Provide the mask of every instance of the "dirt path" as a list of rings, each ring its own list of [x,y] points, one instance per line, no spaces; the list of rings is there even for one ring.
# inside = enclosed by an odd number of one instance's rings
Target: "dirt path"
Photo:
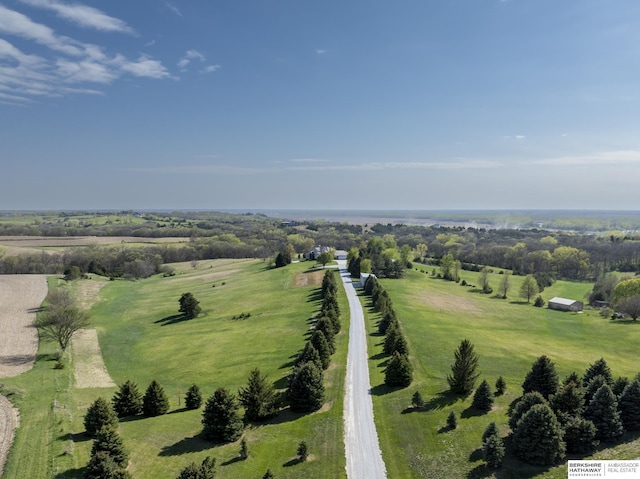
[[[19,423],[19,419],[18,410],[12,405],[8,399],[1,395],[0,396],[0,478],[2,475],[8,452],[11,446],[14,436],[15,430]]]
[[[0,378],[16,376],[32,368],[34,363],[38,345],[38,336],[35,324],[35,316],[47,293],[47,286],[46,275],[0,275]],[[4,396],[0,395],[0,475],[1,477],[9,449],[13,441],[14,433],[19,421],[18,411]]]
[[[115,385],[108,372],[104,363],[99,344],[97,333],[95,329],[84,329],[76,332],[73,336],[71,345],[74,356],[74,375],[76,383],[76,387],[80,389],[89,388],[103,388],[114,387]]]

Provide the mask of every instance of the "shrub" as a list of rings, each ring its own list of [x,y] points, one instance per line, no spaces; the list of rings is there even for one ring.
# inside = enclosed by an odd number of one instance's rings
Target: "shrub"
[[[482,436],[482,443],[484,444],[491,435],[494,435],[499,436],[499,431],[495,422],[491,422],[485,429]]]
[[[215,475],[216,459],[210,457],[206,457],[199,466],[194,462],[185,467],[180,473],[177,479],[214,479]]]
[[[201,307],[199,305],[199,301],[189,292],[183,294],[179,300],[179,312],[182,312],[187,318],[191,319],[196,317],[201,311]]]
[[[496,389],[496,394],[499,395],[503,395],[506,389],[506,383],[502,376],[500,376],[497,380],[495,385]]]
[[[565,434],[564,439],[566,443],[567,451],[573,453],[579,453],[584,454],[592,452],[597,446],[599,441],[596,440],[597,430],[593,422],[580,417],[571,417],[564,426]]]
[[[518,423],[527,411],[535,405],[542,404],[547,404],[547,402],[539,392],[536,391],[527,393],[517,400],[509,414],[510,416],[508,423],[510,427],[513,431],[517,430]]]
[[[421,394],[418,390],[413,394],[412,399],[412,406],[417,409],[420,409],[424,407],[425,403],[424,399],[423,399]]]
[[[307,445],[305,441],[301,441],[298,446],[297,450],[297,454],[299,458],[300,461],[306,461],[308,457],[308,449]]]
[[[539,294],[534,301],[533,305],[536,307],[543,307],[545,304],[545,302],[543,298],[542,298]]]
[[[491,434],[483,443],[482,450],[483,458],[487,464],[488,467],[493,468],[497,468],[501,465],[505,455],[505,448],[502,439],[496,434]]]
[[[446,423],[448,428],[452,430],[457,428],[457,417],[455,412],[451,411],[447,417]]]

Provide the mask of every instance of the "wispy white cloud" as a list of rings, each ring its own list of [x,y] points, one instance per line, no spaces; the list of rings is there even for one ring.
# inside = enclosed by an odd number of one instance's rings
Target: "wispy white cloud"
[[[176,15],[181,17],[183,16],[181,12],[178,8],[178,7],[173,4],[169,2],[165,2],[165,6],[172,12]]]
[[[599,152],[581,155],[575,155],[547,158],[539,159],[530,161],[530,164],[550,166],[590,166],[597,165],[608,166],[621,165],[640,164],[640,150],[617,150],[619,151]]]
[[[301,171],[305,170],[316,171],[361,171],[406,169],[409,170],[426,170],[430,169],[443,170],[448,170],[453,169],[457,170],[466,169],[483,169],[498,168],[501,164],[495,161],[467,159],[455,159],[452,161],[430,162],[375,162],[355,164],[331,164],[315,165],[293,166],[286,167],[287,170]]]
[[[217,65],[210,65],[201,70],[201,73],[212,73],[220,69],[221,67],[222,66],[215,64]]]
[[[144,44],[145,47],[149,47],[155,45],[156,41],[155,39],[152,40]]]
[[[133,29],[126,24],[123,20],[110,16],[96,8],[76,3],[71,4],[65,3],[55,0],[20,0],[22,4],[27,4],[31,6],[46,9],[55,12],[58,17],[72,22],[84,28],[92,28],[101,31],[108,32],[135,33]]]
[[[316,53],[320,55],[327,53],[327,50],[323,49],[316,49]]]
[[[197,59],[201,61],[199,62],[203,62],[207,59],[204,55],[196,50],[188,50],[182,58],[178,61],[177,65],[180,69],[184,71],[185,67],[190,64],[192,60]]]
[[[191,165],[177,166],[168,166],[133,168],[126,168],[120,170],[122,171],[161,174],[202,174],[235,175],[241,175],[264,174],[273,171],[267,168],[247,167],[232,165],[225,165],[220,164],[216,165],[201,165],[195,166]]]
[[[527,137],[524,135],[516,135],[515,138],[516,140],[520,140],[520,141],[525,139]]]
[[[325,159],[307,158],[297,158],[293,159],[289,159],[288,161],[290,162],[299,163],[330,163],[334,161],[332,160]]]
[[[69,94],[101,94],[96,89],[83,87],[87,83],[106,85],[126,75],[144,78],[160,79],[172,77],[170,73],[159,60],[143,55],[136,60],[130,60],[120,53],[108,54],[102,46],[81,42],[69,37],[57,34],[53,29],[41,23],[34,22],[24,14],[0,5],[0,34],[5,35],[0,40],[0,92],[5,103],[9,101],[27,103],[37,98],[61,96]],[[55,53],[51,56],[30,54],[24,52],[8,40],[10,36],[18,37],[48,48]],[[26,0],[24,3],[48,5],[47,9],[64,5],[54,0]]]

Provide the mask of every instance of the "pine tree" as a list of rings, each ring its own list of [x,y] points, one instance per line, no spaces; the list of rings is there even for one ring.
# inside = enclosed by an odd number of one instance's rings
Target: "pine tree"
[[[503,395],[506,390],[506,383],[502,376],[500,376],[497,380],[495,385],[496,389],[496,394],[501,396],[502,395]]]
[[[322,370],[322,362],[318,352],[309,340],[305,345],[304,349],[297,358],[295,362],[295,366],[299,366],[306,362],[312,362],[318,369]]]
[[[517,400],[510,412],[509,426],[514,431],[517,429],[519,420],[535,405],[542,404],[546,405],[548,403],[539,392],[535,391],[533,392],[527,393]]]
[[[196,300],[192,293],[188,292],[183,294],[179,300],[179,312],[182,312],[189,319],[195,318],[201,311],[201,307],[199,305],[199,301]]]
[[[315,330],[311,336],[310,341],[319,354],[323,369],[327,369],[330,363],[331,357],[331,353],[330,348],[322,331]]]
[[[247,387],[240,389],[238,394],[239,400],[245,410],[245,416],[250,421],[261,421],[273,416],[276,412],[276,394],[272,384],[268,381],[267,377],[261,374],[258,368],[254,368],[249,374]]]
[[[503,441],[497,434],[492,434],[483,442],[482,451],[484,460],[489,468],[496,468],[500,467],[505,455],[505,449]]]
[[[305,441],[301,441],[298,446],[297,450],[297,454],[299,459],[299,461],[303,462],[307,460],[308,456],[308,447]]]
[[[592,421],[579,417],[570,417],[564,426],[565,434],[564,439],[566,443],[567,452],[586,454],[592,452],[599,443],[596,439],[597,430]]]
[[[555,395],[552,395],[549,399],[550,406],[558,418],[562,420],[563,417],[577,416],[581,416],[584,410],[585,403],[583,389],[573,382],[569,382],[569,383],[560,387]]]
[[[169,409],[169,402],[164,390],[156,380],[153,380],[148,387],[143,398],[143,411],[144,415],[150,417],[162,415],[167,413]]]
[[[513,449],[516,456],[525,461],[535,465],[548,465],[555,464],[565,456],[566,445],[563,440],[563,431],[553,412],[547,404],[536,404],[526,412],[519,422],[518,427],[513,433],[512,442]]]
[[[116,479],[116,472],[120,469],[112,457],[106,451],[98,451],[97,453],[92,455],[84,471],[83,476],[84,479]]]
[[[239,405],[235,395],[224,388],[218,388],[213,395],[209,397],[205,404],[202,421],[203,427],[203,433],[205,437],[210,440],[222,442],[232,442],[238,439],[242,434],[244,427],[243,422],[238,413]]]
[[[391,323],[387,330],[383,346],[383,353],[388,355],[392,355],[395,349],[396,342],[401,333],[399,325],[397,321]]]
[[[103,398],[97,398],[90,406],[84,419],[84,424],[87,435],[95,436],[102,427],[107,426],[117,427],[118,423],[118,419],[110,404]]]
[[[239,456],[242,460],[246,460],[248,457],[248,447],[247,442],[245,438],[242,438],[241,442],[241,446],[239,454]]]
[[[528,373],[522,386],[524,394],[525,393],[536,391],[540,392],[545,399],[546,399],[557,391],[559,382],[557,373],[554,364],[547,356],[543,355],[538,358],[534,363],[529,373]]]
[[[587,406],[584,414],[584,418],[592,421],[597,429],[596,438],[605,441],[610,441],[620,436],[623,432],[623,427],[617,407],[617,401],[610,387],[605,383],[597,391]]]
[[[392,358],[388,362],[385,373],[385,384],[390,387],[406,387],[411,384],[412,380],[413,369],[407,357],[396,352]]]
[[[330,319],[326,316],[321,316],[317,321],[315,326],[315,330],[322,331],[324,335],[330,350],[330,354],[334,354],[336,350],[335,343],[335,335],[334,326]]]
[[[499,436],[499,431],[497,426],[495,422],[491,422],[485,429],[482,436],[482,443],[484,444],[490,436],[495,435],[495,436]]]
[[[474,395],[472,403],[472,407],[481,411],[488,412],[493,407],[494,399],[489,383],[485,380],[483,380],[480,385],[477,389]]]
[[[600,375],[604,377],[605,381],[609,386],[613,386],[613,377],[611,371],[604,358],[600,358],[588,367],[584,375],[583,380],[583,387],[587,388],[589,384],[593,378]]]
[[[104,426],[97,434],[92,446],[91,455],[95,455],[98,451],[103,451],[109,454],[118,466],[122,468],[126,468],[128,461],[128,454],[124,446],[122,439],[114,428],[110,426]]]
[[[595,394],[603,385],[607,384],[606,378],[601,375],[596,375],[590,380],[586,387],[584,392],[585,398],[585,403],[588,404],[592,399]]]
[[[262,479],[274,479],[274,476],[270,469],[268,469],[263,476]]]
[[[138,389],[137,384],[132,381],[128,380],[122,384],[112,399],[113,408],[119,418],[138,415],[142,413],[142,396]]]
[[[447,417],[446,423],[448,428],[452,430],[457,428],[457,417],[455,412],[451,411]]]
[[[636,379],[627,385],[620,396],[618,405],[619,407],[621,419],[624,427],[627,431],[635,431],[640,430],[640,382]]]
[[[412,406],[417,409],[421,409],[424,407],[425,403],[424,399],[419,391],[417,391],[413,394],[412,399]]]
[[[290,405],[292,410],[297,411],[308,412],[320,409],[324,402],[324,390],[322,370],[317,368],[313,363],[307,362],[294,369],[290,382],[288,390],[288,394]]]
[[[472,343],[466,339],[461,342],[461,344],[454,354],[455,360],[453,365],[451,366],[452,374],[447,376],[447,381],[452,392],[466,396],[474,389],[475,382],[479,375],[477,371],[478,362],[479,358],[475,352]]]
[[[628,384],[630,384],[630,380],[626,377],[618,377],[615,381],[612,386],[612,390],[614,394],[617,398],[619,398]]]
[[[378,330],[380,334],[385,334],[392,323],[397,322],[397,317],[394,309],[391,308],[383,314],[381,319],[378,324]]]
[[[325,271],[322,282],[321,289],[321,294],[323,298],[329,294],[333,294],[333,295],[337,294],[338,286],[336,278],[333,270],[329,269],[329,270]]]
[[[185,398],[185,407],[190,410],[198,409],[201,407],[203,400],[201,392],[199,387],[194,383],[187,391]]]
[[[563,385],[566,385],[572,382],[579,386],[583,383],[582,382],[578,374],[574,371],[569,374],[563,381]]]
[[[199,466],[194,462],[191,463],[183,469],[177,479],[215,479],[216,458],[206,457]]]

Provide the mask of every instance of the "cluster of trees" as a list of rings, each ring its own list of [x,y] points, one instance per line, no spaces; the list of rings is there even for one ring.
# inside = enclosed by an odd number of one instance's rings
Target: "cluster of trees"
[[[179,300],[179,312],[183,313],[186,318],[191,319],[196,318],[201,311],[201,307],[199,305],[199,301],[194,297],[192,293],[189,292],[182,294]]]
[[[576,372],[572,373],[560,384],[554,363],[543,354],[534,362],[522,385],[523,395],[512,403],[509,410],[509,425],[511,429],[511,441],[513,452],[519,458],[534,465],[552,465],[563,459],[566,453],[579,454],[590,454],[600,442],[611,442],[620,437],[624,431],[640,431],[640,376],[632,380],[622,377],[614,380],[606,361],[602,358],[591,364],[581,378]],[[493,441],[493,446],[487,446],[492,452],[485,458],[492,467],[500,464],[496,457],[500,456],[499,441]]]
[[[384,235],[384,237],[374,237],[368,240],[365,246],[350,248],[348,255],[348,269],[351,275],[355,277],[359,277],[361,273],[372,273],[381,278],[401,278],[404,274],[406,269],[411,267],[411,261],[413,255],[412,248],[407,245],[399,247],[394,237],[390,235]]]
[[[369,295],[374,309],[380,313],[381,318],[378,324],[378,331],[386,336],[383,345],[383,353],[390,356],[385,372],[385,385],[392,387],[406,387],[410,385],[413,379],[413,368],[409,360],[408,344],[404,336],[390,297],[374,275],[370,275],[365,282],[364,287],[365,294]]]
[[[324,405],[324,394],[323,371],[328,368],[332,355],[335,351],[335,337],[341,329],[340,312],[337,296],[338,284],[333,270],[327,270],[324,275],[321,290],[322,304],[311,337],[297,358],[290,378],[288,390],[288,397],[291,408],[296,411],[315,411]]]

